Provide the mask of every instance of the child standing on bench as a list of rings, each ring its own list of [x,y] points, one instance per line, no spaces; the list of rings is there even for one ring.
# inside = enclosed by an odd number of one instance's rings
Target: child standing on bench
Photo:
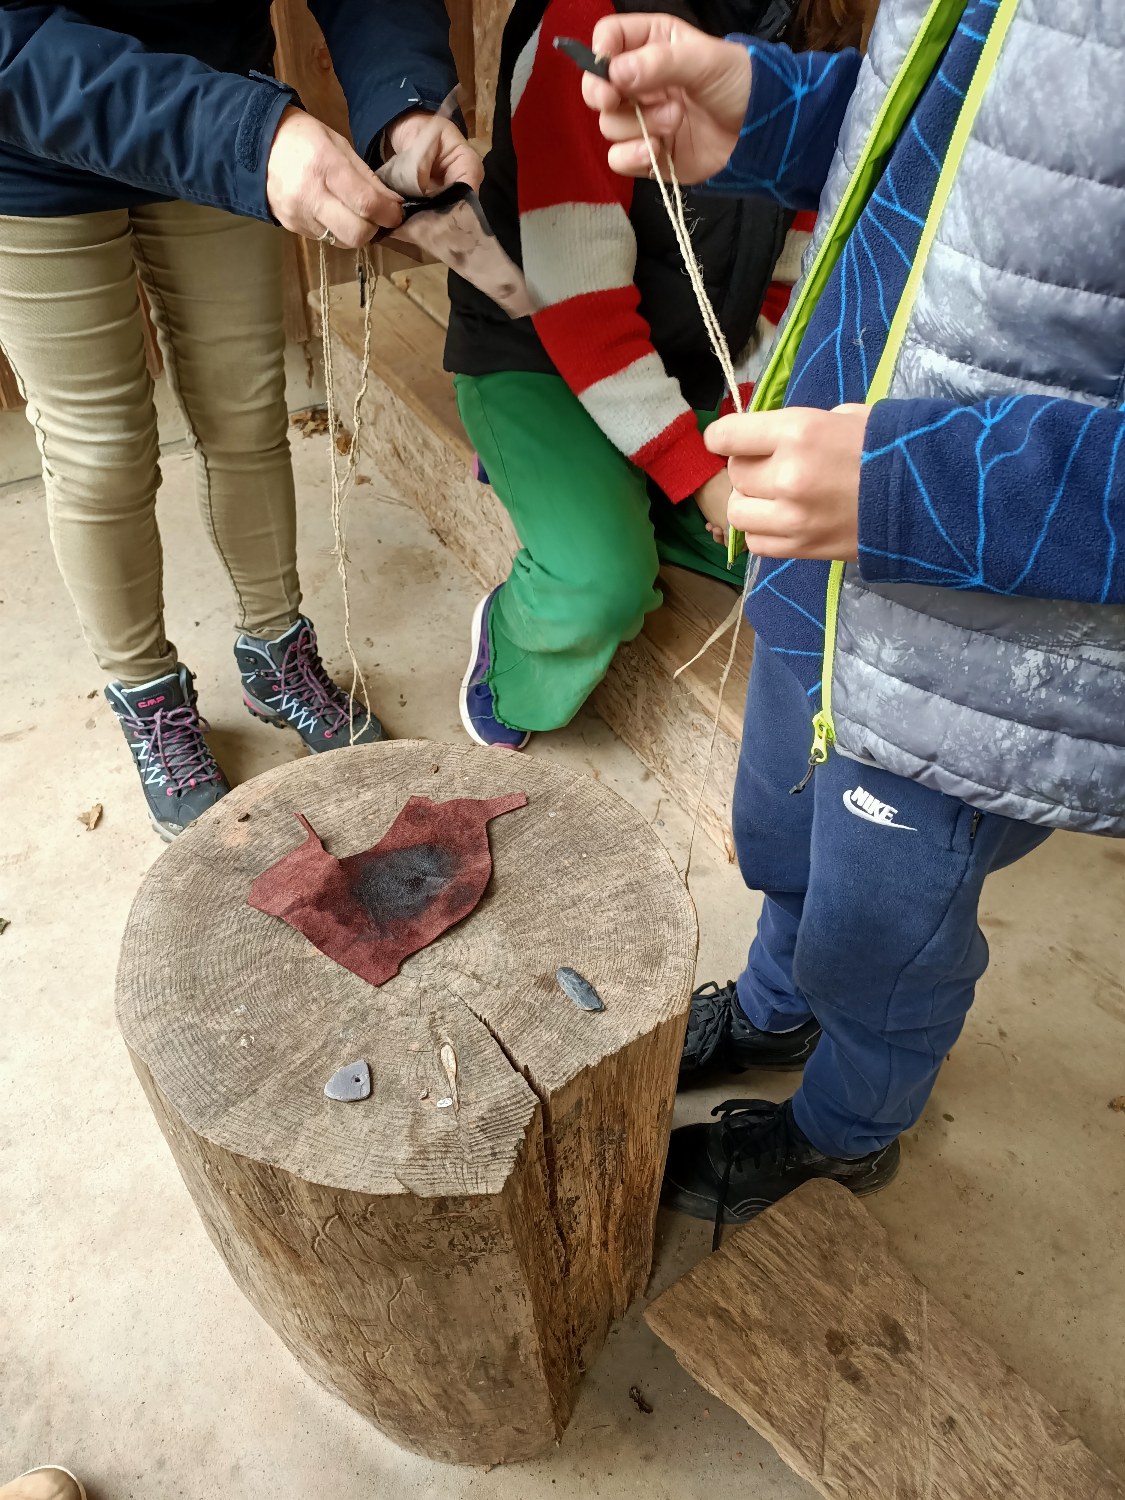
[[[504,34],[493,141],[480,198],[507,252],[522,264],[539,312],[516,322],[456,274],[450,277],[451,316],[445,366],[455,373],[460,417],[523,544],[506,582],[483,599],[474,613],[469,664],[460,693],[465,729],[477,743],[521,749],[531,733],[567,724],[606,672],[618,646],[639,634],[646,614],[662,604],[656,573],[663,560],[740,585],[721,548],[730,487],[722,460],[706,450],[701,434],[723,397],[723,381],[655,183],[635,183],[610,171],[595,117],[583,106],[578,72],[554,41],[567,35],[588,43],[608,0],[517,0]],[[729,346],[743,351],[739,376],[752,382],[784,310],[814,214],[792,215],[765,201],[691,195],[690,211],[695,249]],[[709,32],[780,33],[825,50],[858,44],[868,0],[694,0],[691,17]]]

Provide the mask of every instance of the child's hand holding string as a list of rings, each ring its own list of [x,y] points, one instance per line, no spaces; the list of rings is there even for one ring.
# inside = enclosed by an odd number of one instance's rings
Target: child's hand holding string
[[[700,183],[724,168],[734,150],[745,117],[750,91],[750,59],[746,47],[715,38],[669,15],[621,14],[602,18],[593,31],[593,47],[598,56],[610,58],[608,82],[586,72],[582,80],[585,103],[600,114],[600,130],[612,144],[608,156],[610,166],[622,176],[651,176],[650,158],[637,120],[636,107],[640,107],[651,136],[670,155],[681,182]]]
[[[703,437],[710,451],[728,458],[728,477],[733,489],[728,510],[729,523],[743,532],[749,552],[768,557],[855,561],[858,555],[860,473],[869,406],[843,405],[831,411],[794,407],[776,411],[728,416],[711,423]]]

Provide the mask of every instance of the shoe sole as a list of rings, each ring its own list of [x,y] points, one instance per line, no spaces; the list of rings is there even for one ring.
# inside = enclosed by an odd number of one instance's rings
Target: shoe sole
[[[291,722],[281,716],[275,714],[243,692],[244,705],[251,716],[258,720],[278,729],[290,731],[296,735],[310,755],[324,753],[313,749]],[[379,743],[387,738],[385,729],[381,728],[381,732],[377,739],[364,741],[364,745]],[[345,740],[339,746],[334,744],[325,748],[330,749],[342,748],[348,744]]]
[[[687,1092],[695,1088],[711,1086],[725,1078],[741,1077],[748,1073],[759,1071],[782,1072],[802,1072],[811,1058],[815,1049],[810,1049],[807,1056],[799,1060],[778,1061],[762,1060],[750,1063],[743,1067],[727,1068],[714,1068],[706,1067],[679,1075],[677,1085],[677,1092]]]
[[[674,1194],[661,1194],[661,1205],[669,1210],[710,1223],[715,1221],[716,1202],[678,1189]],[[900,1167],[901,1156],[897,1153],[888,1171],[877,1173],[874,1180],[865,1183],[862,1179],[855,1185],[842,1183],[856,1197],[872,1196],[895,1180]],[[752,1201],[753,1207],[747,1212],[736,1215],[724,1210],[723,1224],[728,1226],[747,1223],[782,1199],[757,1199]]]
[[[471,638],[469,664],[463,677],[459,694],[459,713],[463,727],[471,740],[483,747],[491,749],[508,749],[517,752],[523,749],[530,739],[530,733],[526,733],[518,746],[497,746],[483,738],[473,725],[469,716],[467,695],[474,669],[478,658],[485,610],[492,596],[491,592],[480,600],[474,611],[471,626]]]

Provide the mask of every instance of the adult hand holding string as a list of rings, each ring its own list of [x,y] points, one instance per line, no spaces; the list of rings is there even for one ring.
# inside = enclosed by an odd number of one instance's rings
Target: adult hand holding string
[[[747,48],[711,36],[669,15],[619,14],[599,20],[593,34],[593,47],[598,56],[610,58],[608,82],[586,72],[582,84],[585,103],[599,112],[600,130],[612,144],[607,157],[612,169],[624,176],[650,176],[652,163],[635,112],[639,106],[654,142],[661,142],[681,181],[691,184],[704,181],[724,168],[736,146],[749,100],[751,68]]]
[[[368,243],[380,227],[396,227],[402,220],[401,198],[385,186],[342,136],[299,108],[286,108],[275,134],[267,164],[266,192],[270,211],[282,226],[310,239],[318,239],[328,233],[336,244],[356,249]]]
[[[733,490],[728,509],[729,523],[743,532],[750,552],[764,557],[855,561],[858,554],[860,472],[869,407],[852,403],[830,411],[795,407],[775,411],[728,416],[710,424],[703,436],[710,451],[728,458],[728,473]]]

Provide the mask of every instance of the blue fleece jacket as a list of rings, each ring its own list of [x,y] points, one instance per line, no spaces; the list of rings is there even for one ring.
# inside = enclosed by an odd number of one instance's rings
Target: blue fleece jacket
[[[146,0],[79,0],[72,6],[5,0],[0,5],[0,214],[32,217],[84,213],[177,197],[269,220],[265,188],[266,161],[277,122],[296,94],[269,76],[273,51],[268,0],[187,0],[163,5]],[[371,158],[384,127],[412,106],[436,107],[457,80],[448,47],[448,19],[442,0],[309,0],[345,92],[356,149]]]
[[[925,399],[876,402],[867,427],[859,497],[860,573],[871,583],[916,583],[1109,604],[1125,603],[1125,412],[1026,394],[965,405]],[[972,0],[841,256],[803,338],[784,403],[829,409],[839,403],[864,401],[917,248],[956,117],[996,9],[996,0]],[[817,205],[857,74],[858,55],[793,54],[785,47],[748,41],[754,84],[740,142],[726,169],[709,186],[715,190],[763,194],[796,209]],[[786,659],[815,700],[820,692],[828,564],[765,559],[746,613],[759,636]]]

